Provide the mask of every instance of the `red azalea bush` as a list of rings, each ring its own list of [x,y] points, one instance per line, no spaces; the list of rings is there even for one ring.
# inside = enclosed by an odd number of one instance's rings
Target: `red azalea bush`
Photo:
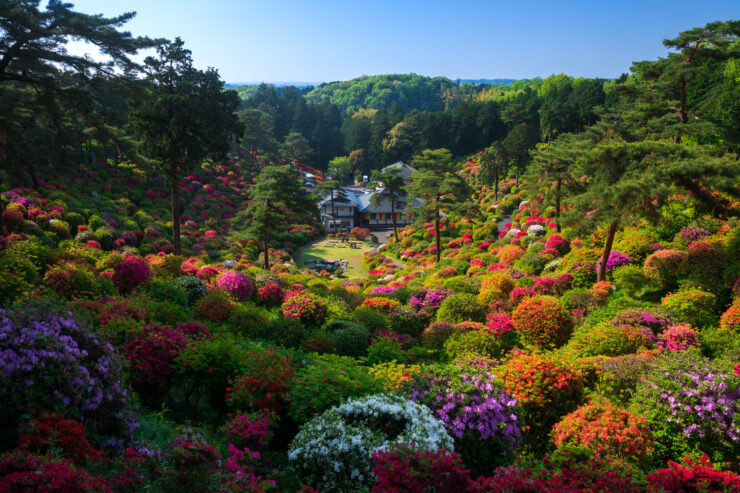
[[[229,319],[233,314],[236,308],[234,303],[224,292],[215,291],[205,295],[197,301],[193,307],[193,311],[196,317],[200,319],[215,322],[223,322]]]
[[[607,298],[613,294],[614,289],[611,283],[605,281],[601,281],[594,284],[589,291],[593,296],[597,303],[601,304],[605,302]]]
[[[210,266],[205,266],[198,269],[196,273],[196,277],[197,277],[203,281],[208,281],[218,276],[219,275],[219,271],[216,267],[208,265]]]
[[[545,296],[537,296],[524,300],[514,311],[512,315],[514,326],[524,344],[543,349],[552,349],[562,345],[571,337],[573,326],[573,318],[566,308],[562,307],[556,298]]]
[[[279,283],[273,282],[269,282],[259,288],[258,293],[259,298],[264,304],[272,306],[282,304],[285,294],[282,287]]]
[[[425,450],[413,447],[413,445],[400,444],[392,450],[376,450],[372,455],[375,462],[373,470],[377,478],[376,485],[371,489],[372,493],[432,492],[461,493],[472,493],[474,484],[469,475],[469,470],[465,469],[458,454],[441,449],[436,451]]]
[[[640,461],[650,454],[653,447],[653,440],[646,419],[607,403],[605,404],[588,404],[567,415],[552,428],[552,439],[557,447],[582,445],[588,447],[601,457],[612,457]]]
[[[271,440],[273,433],[273,428],[276,423],[277,416],[273,410],[263,409],[254,413],[242,413],[229,416],[229,421],[220,428],[231,443],[235,444],[238,448],[242,449],[246,448],[259,451],[264,449]]]
[[[113,281],[115,285],[121,293],[129,293],[135,288],[149,279],[152,275],[151,269],[149,265],[145,260],[135,256],[129,255],[122,261],[114,265]]]
[[[176,359],[182,352],[188,344],[187,339],[183,333],[170,327],[158,325],[151,325],[146,327],[142,334],[131,340],[125,345],[124,352],[125,357],[132,363],[132,371],[135,382],[141,386],[148,387],[163,387],[169,385],[174,374],[174,364]]]
[[[327,307],[324,300],[305,290],[293,291],[286,296],[281,307],[283,317],[302,321],[306,326],[320,325],[323,321],[326,315]]]
[[[216,282],[216,286],[226,292],[230,293],[236,300],[243,301],[247,300],[252,294],[254,290],[254,287],[250,278],[248,275],[234,270],[228,270],[219,276]]]
[[[688,457],[683,458],[683,464],[671,461],[668,462],[668,467],[646,476],[648,493],[714,492],[740,492],[740,476],[734,472],[717,470],[705,454],[700,458],[694,460]]]
[[[563,361],[546,355],[530,354],[520,354],[507,361],[496,370],[497,375],[503,381],[505,390],[511,395],[518,399],[523,406],[538,406],[543,407],[569,405],[576,402],[583,385],[581,373]]]
[[[558,234],[551,234],[547,239],[545,246],[545,248],[551,248],[556,250],[561,255],[567,253],[569,246],[568,242],[564,238]]]
[[[244,357],[242,373],[235,379],[231,387],[227,388],[226,395],[227,403],[233,408],[245,411],[254,411],[265,409],[279,411],[285,408],[287,404],[286,396],[295,373],[292,356],[277,351],[272,346],[264,350],[249,351]]]
[[[534,289],[529,287],[515,287],[509,294],[509,302],[512,306],[516,307],[518,305],[526,298],[532,297],[537,295]]]
[[[59,459],[47,456],[37,456],[25,451],[16,451],[0,456],[0,492],[73,493],[111,493],[110,489],[103,478],[91,476],[85,471],[76,467],[70,459]]]
[[[89,461],[104,461],[104,452],[95,448],[87,439],[85,435],[86,426],[75,420],[64,419],[64,415],[47,411],[42,411],[27,424],[22,427],[19,438],[19,448],[41,454],[47,454],[51,451],[59,453],[64,457],[71,459],[76,465],[84,465]]]
[[[68,262],[51,267],[45,274],[42,282],[44,286],[55,293],[71,299],[85,297],[92,297],[96,291],[96,286],[95,279],[92,272],[83,266]]]

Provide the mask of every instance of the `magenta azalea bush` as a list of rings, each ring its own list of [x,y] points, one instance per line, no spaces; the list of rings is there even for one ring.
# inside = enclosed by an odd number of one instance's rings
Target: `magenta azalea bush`
[[[133,255],[129,255],[122,261],[114,265],[113,282],[121,293],[128,293],[146,281],[152,276],[152,272],[148,263],[143,259]]]
[[[216,281],[216,286],[232,295],[236,299],[240,301],[244,301],[250,298],[254,290],[253,283],[248,275],[234,270],[229,270],[221,274]]]

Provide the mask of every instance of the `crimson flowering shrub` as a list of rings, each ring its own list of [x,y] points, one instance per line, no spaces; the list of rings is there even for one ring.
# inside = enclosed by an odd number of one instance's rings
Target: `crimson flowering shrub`
[[[601,281],[596,283],[590,288],[589,292],[592,294],[594,300],[600,305],[605,303],[607,299],[613,294],[614,290],[612,284],[606,281]]]
[[[465,469],[459,454],[442,449],[435,451],[426,450],[407,444],[396,444],[394,449],[374,451],[372,457],[375,463],[372,470],[376,477],[376,483],[372,489],[372,493],[430,492],[435,491],[451,493],[468,493],[473,491],[473,482],[470,477],[470,471]]]
[[[324,301],[316,295],[304,290],[299,291],[294,290],[286,296],[281,307],[283,317],[303,322],[307,326],[320,326],[326,315],[327,307]]]
[[[709,460],[705,453],[697,459],[685,457],[682,463],[668,461],[668,467],[659,470],[646,476],[648,493],[667,493],[692,491],[705,493],[718,492],[740,492],[740,476],[734,472],[718,470]]]
[[[740,443],[740,377],[732,371],[706,359],[694,350],[668,352],[659,357],[650,372],[638,386],[633,399],[636,409],[646,417],[656,437],[656,452],[659,458],[665,459],[682,456],[689,452],[703,451],[718,460],[734,459]]]
[[[490,478],[479,478],[474,491],[482,493],[565,493],[578,492],[589,493],[604,492],[637,493],[641,490],[633,483],[630,470],[615,460],[606,460],[593,457],[586,460],[575,458],[566,464],[560,464],[548,458],[543,459],[542,463],[530,469],[524,468],[516,465],[498,468]]]
[[[295,374],[292,356],[278,351],[271,346],[264,350],[257,350],[248,352],[244,355],[241,373],[226,391],[226,399],[229,406],[233,408],[245,411],[257,411],[263,409],[267,409],[278,412],[285,408],[287,404],[287,394]]]
[[[276,424],[278,417],[276,413],[267,409],[263,409],[253,413],[242,413],[229,416],[229,421],[221,427],[221,431],[225,434],[229,441],[241,449],[247,448],[259,451],[264,449],[272,438],[274,432],[273,428]]]
[[[556,298],[545,296],[537,296],[525,299],[512,313],[513,324],[523,344],[543,349],[551,349],[561,346],[569,339],[573,329],[573,319],[568,310],[561,306]]]
[[[216,286],[232,295],[236,300],[245,301],[252,295],[254,288],[252,281],[248,275],[234,270],[227,270],[219,276],[216,282]]]
[[[219,275],[219,270],[214,266],[208,265],[210,266],[204,266],[198,269],[195,275],[199,279],[203,281],[208,282],[215,278]]]
[[[267,305],[273,306],[281,304],[284,298],[285,294],[280,284],[276,282],[267,282],[266,284],[258,289],[258,295],[260,300]]]
[[[533,288],[529,287],[514,287],[509,294],[509,303],[514,307],[518,306],[525,298],[536,296],[538,294]]]
[[[85,435],[85,425],[75,420],[64,419],[64,414],[44,411],[34,415],[31,421],[22,427],[19,438],[19,448],[41,454],[48,454],[52,451],[72,460],[75,464],[83,466],[90,461],[101,461],[105,459],[103,451],[97,449],[90,443]]]
[[[0,456],[0,491],[5,492],[74,493],[111,493],[110,489],[102,477],[93,477],[85,471],[76,467],[70,459],[60,459],[47,456],[36,456],[25,450],[17,450]]]
[[[645,418],[634,414],[609,404],[592,403],[580,407],[576,410],[562,418],[553,428],[551,436],[553,442],[559,447],[567,445],[577,446],[581,445],[590,448],[600,457],[613,457],[640,462],[649,455],[653,445],[653,440]]]
[[[139,491],[144,488],[147,478],[144,468],[146,460],[139,452],[129,447],[123,451],[121,455],[113,460],[113,469],[108,480],[108,484],[114,493],[129,493],[132,491]]]
[[[210,340],[212,337],[210,330],[206,325],[196,321],[191,321],[189,322],[185,322],[177,325],[176,330],[181,333],[187,338],[194,341],[206,339]]]
[[[218,291],[212,291],[201,298],[193,305],[193,312],[197,318],[214,322],[224,322],[232,316],[235,310],[235,304],[225,293]]]
[[[188,345],[188,340],[183,332],[166,326],[154,324],[146,327],[140,336],[129,341],[124,348],[125,357],[132,363],[132,376],[135,384],[141,391],[157,394],[170,385],[175,372],[175,361]]]
[[[112,346],[86,327],[81,320],[62,306],[48,302],[37,301],[25,303],[17,303],[10,309],[0,309],[0,373],[3,383],[0,387],[0,422],[5,424],[0,434],[14,432],[21,416],[32,409],[64,412],[70,418],[84,421],[96,442],[110,447],[121,446],[124,438],[128,439],[135,423],[130,417],[128,402],[129,394],[124,382],[122,362]]]
[[[194,433],[190,430],[173,441],[170,459],[172,464],[169,474],[174,490],[207,491],[207,487],[211,480],[211,475],[217,472],[220,464],[221,454],[214,446],[207,443],[199,433]]]
[[[660,335],[660,339],[657,344],[661,348],[672,351],[684,351],[694,347],[699,347],[700,343],[699,339],[701,335],[690,324],[684,323],[679,323],[670,327]]]
[[[545,246],[545,248],[551,248],[557,250],[558,254],[563,255],[568,252],[569,246],[568,242],[560,235],[558,234],[551,234],[547,239]]]
[[[113,281],[115,285],[121,293],[128,293],[138,286],[150,279],[152,275],[151,269],[148,263],[143,259],[130,254],[122,261],[115,264],[114,267]]]

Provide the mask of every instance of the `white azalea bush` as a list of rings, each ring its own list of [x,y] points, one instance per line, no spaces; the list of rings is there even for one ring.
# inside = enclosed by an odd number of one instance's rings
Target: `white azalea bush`
[[[374,481],[372,452],[392,448],[394,444],[414,442],[418,447],[430,450],[444,449],[453,450],[453,440],[447,432],[443,423],[435,418],[429,408],[397,396],[385,394],[375,394],[351,400],[326,412],[305,424],[291,443],[288,456],[293,468],[305,484],[309,484],[320,491],[353,492],[372,485]]]
[[[527,229],[527,234],[530,236],[539,236],[544,235],[545,231],[543,226],[538,224],[530,225]]]

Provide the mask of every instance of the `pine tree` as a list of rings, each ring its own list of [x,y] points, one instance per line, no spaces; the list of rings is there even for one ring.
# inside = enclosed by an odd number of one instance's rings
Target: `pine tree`
[[[382,187],[382,191],[373,194],[370,199],[370,203],[374,206],[380,206],[384,201],[389,200],[391,207],[391,214],[395,240],[399,242],[396,215],[396,211],[405,206],[404,180],[399,176],[400,168],[386,168],[380,171],[374,169],[371,179],[376,185]]]

